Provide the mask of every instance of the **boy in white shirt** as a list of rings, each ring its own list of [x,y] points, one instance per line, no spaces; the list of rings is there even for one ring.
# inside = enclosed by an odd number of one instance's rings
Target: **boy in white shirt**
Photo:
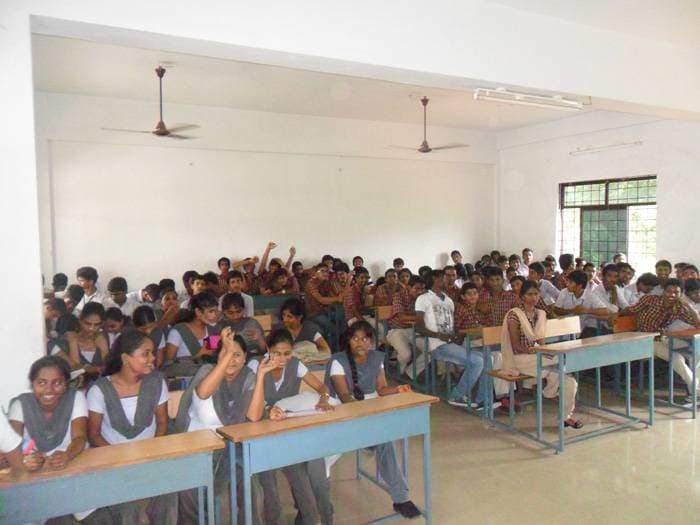
[[[638,278],[636,282],[631,283],[624,287],[624,293],[625,299],[630,306],[636,304],[644,295],[648,294],[657,286],[659,281],[655,275],[650,273],[645,273]]]
[[[119,308],[124,316],[131,317],[132,313],[140,304],[127,295],[128,286],[126,280],[122,277],[115,277],[110,280],[107,286],[110,297],[105,299],[103,303],[106,309],[113,307]]]
[[[672,266],[669,260],[659,260],[655,266],[656,275],[658,279],[658,283],[650,293],[652,295],[662,295],[664,290],[666,281],[669,279],[672,271]]]
[[[98,273],[96,269],[92,267],[81,267],[76,272],[76,276],[79,286],[83,289],[84,293],[83,297],[77,304],[74,309],[75,314],[78,316],[86,304],[90,302],[96,302],[103,304],[106,298],[106,295],[98,290],[96,284],[98,280]]]
[[[544,279],[545,273],[545,268],[543,264],[539,262],[536,262],[529,265],[529,280],[535,281],[537,283],[540,294],[543,300],[546,305],[551,305],[555,303],[559,296],[559,290],[548,280]]]
[[[582,322],[592,317],[594,326],[596,318],[604,319],[608,317],[608,311],[605,304],[594,294],[590,293],[586,290],[587,282],[587,277],[583,271],[574,270],[567,277],[567,287],[559,292],[559,296],[554,307],[554,312],[558,315],[564,316],[569,315],[580,315]]]
[[[623,289],[617,285],[619,277],[618,268],[616,264],[608,264],[603,269],[603,284],[591,290],[588,293],[598,298],[605,306],[608,312],[611,317],[625,310],[629,305],[625,299]],[[590,318],[584,321],[585,326],[582,332],[582,337],[590,337],[598,335],[597,320]],[[611,328],[609,322],[604,322],[601,326],[601,333],[611,333]]]

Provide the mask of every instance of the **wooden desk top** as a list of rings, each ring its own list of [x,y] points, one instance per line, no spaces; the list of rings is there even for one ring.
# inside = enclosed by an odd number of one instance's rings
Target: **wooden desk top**
[[[537,347],[534,347],[537,353],[562,353],[580,350],[584,350],[588,348],[617,343],[652,338],[660,334],[656,333],[636,332],[624,332],[587,338],[542,345]]]
[[[665,335],[672,337],[687,338],[696,336],[700,335],[700,329],[687,329],[683,330],[675,331],[671,332],[667,332]]]
[[[86,449],[72,461],[62,470],[53,470],[43,469],[36,472],[27,474],[18,479],[11,479],[8,474],[0,477],[0,489],[5,489],[19,483],[28,483],[46,479],[57,478],[82,474],[154,461],[173,458],[222,449],[226,446],[222,439],[214,432],[210,430],[201,430],[191,432],[102,447]]]
[[[266,420],[253,423],[246,423],[228,426],[217,429],[218,433],[230,440],[236,442],[245,442],[261,437],[333,423],[336,423],[361,417],[438,402],[437,397],[411,392],[386,396],[373,399],[336,406],[334,411],[310,416],[291,418],[280,421],[274,421]]]

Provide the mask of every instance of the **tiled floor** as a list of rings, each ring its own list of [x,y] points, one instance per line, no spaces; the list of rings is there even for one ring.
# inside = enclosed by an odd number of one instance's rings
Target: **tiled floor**
[[[655,427],[624,430],[570,445],[563,455],[557,455],[527,440],[490,427],[477,418],[441,402],[432,409],[433,520],[436,525],[467,524],[613,524],[700,524],[700,477],[699,424],[689,418],[689,413],[671,415],[666,408],[658,406]],[[346,454],[333,469],[332,486],[337,524],[360,524],[392,512],[390,497],[367,481],[354,479],[354,457]],[[411,443],[410,483],[413,497],[418,504],[422,504],[422,460],[420,440],[415,438]],[[579,412],[586,425],[582,431],[567,430],[568,435],[600,427],[605,421],[590,413]],[[518,421],[531,426],[535,419],[531,408]],[[555,422],[550,404],[544,424],[553,426]],[[644,414],[644,404],[635,402],[635,413]],[[583,386],[581,395],[590,395]],[[409,523],[422,523],[421,519]]]

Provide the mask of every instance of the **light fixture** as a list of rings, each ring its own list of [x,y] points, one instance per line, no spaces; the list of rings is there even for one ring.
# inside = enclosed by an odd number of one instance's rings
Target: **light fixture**
[[[476,88],[473,96],[474,100],[481,100],[511,104],[529,106],[568,111],[579,111],[583,109],[583,104],[576,100],[566,99],[559,95],[549,96],[524,93],[510,91],[504,88]]]
[[[591,147],[583,149],[579,148],[568,153],[573,156],[600,152],[609,150],[614,149],[620,149],[639,146],[643,145],[643,141],[636,141],[632,142],[624,142],[612,144],[604,146]]]

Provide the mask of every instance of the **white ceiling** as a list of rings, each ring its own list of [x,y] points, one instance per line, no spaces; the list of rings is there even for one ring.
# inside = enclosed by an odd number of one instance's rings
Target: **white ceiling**
[[[111,45],[67,38],[33,34],[34,86],[40,91],[83,94],[92,96],[158,101],[158,86],[154,68],[163,63],[168,70],[164,79],[164,102],[297,114],[406,123],[422,123],[421,95],[430,97],[428,124],[460,128],[497,131],[565,118],[573,114],[557,110],[499,104],[473,100],[471,92],[422,87],[365,78],[360,78],[206,57]]]
[[[700,47],[700,0],[489,0],[493,2],[520,10],[561,19],[570,22],[617,32],[644,39],[661,41],[685,47]]]

